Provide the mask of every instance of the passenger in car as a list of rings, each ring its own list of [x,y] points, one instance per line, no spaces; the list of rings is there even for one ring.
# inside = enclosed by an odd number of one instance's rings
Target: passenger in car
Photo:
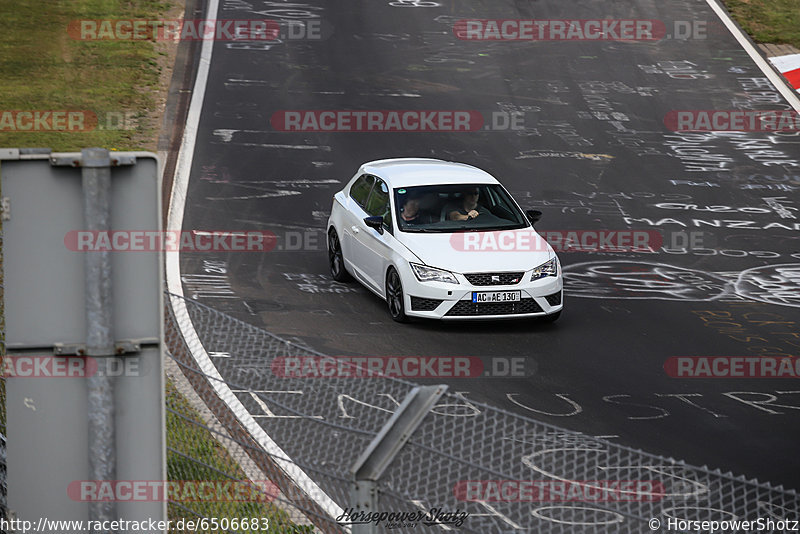
[[[420,195],[414,192],[410,192],[401,210],[400,218],[403,223],[408,225],[427,224],[431,222],[431,217],[420,209]]]
[[[471,187],[463,191],[463,198],[462,205],[448,211],[448,219],[454,221],[464,221],[476,218],[482,213],[483,208],[478,205],[478,202],[480,194],[478,187]]]

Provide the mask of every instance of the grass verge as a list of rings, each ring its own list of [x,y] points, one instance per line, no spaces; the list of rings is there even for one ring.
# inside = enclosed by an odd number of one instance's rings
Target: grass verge
[[[155,103],[158,99],[159,76],[164,68],[169,69],[164,44],[149,40],[82,40],[71,37],[67,30],[71,22],[89,19],[163,19],[176,4],[174,0],[82,0],[60,1],[25,0],[0,0],[0,93],[2,97],[1,111],[78,110],[93,112],[98,118],[97,126],[86,133],[46,131],[20,131],[0,121],[0,147],[48,147],[56,151],[70,151],[92,146],[121,150],[155,149],[158,125]]]
[[[169,447],[167,455],[167,473],[169,481],[215,481],[230,482],[248,479],[238,464],[203,425],[197,413],[168,379],[165,393],[167,410],[166,417],[167,442]],[[198,500],[189,496],[188,500],[172,502],[168,508],[168,518],[174,522],[182,518],[194,520],[204,518],[268,519],[269,528],[239,528],[237,532],[280,534],[311,532],[311,527],[294,525],[289,519],[287,514],[269,502],[247,501],[238,502]]]
[[[723,0],[728,10],[736,21],[750,36],[754,40],[759,43],[782,44],[789,44],[800,49],[800,0]]]

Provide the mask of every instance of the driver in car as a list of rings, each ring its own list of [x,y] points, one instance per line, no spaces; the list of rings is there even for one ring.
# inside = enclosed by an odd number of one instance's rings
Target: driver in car
[[[448,219],[454,221],[465,221],[473,219],[477,217],[482,213],[479,210],[478,201],[480,193],[479,189],[476,187],[472,187],[463,191],[463,202],[461,207],[453,210],[448,213]]]

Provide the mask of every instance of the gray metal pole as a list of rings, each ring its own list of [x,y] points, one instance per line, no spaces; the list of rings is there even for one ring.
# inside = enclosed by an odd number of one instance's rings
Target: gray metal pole
[[[102,358],[114,355],[114,341],[112,315],[112,284],[110,251],[85,252],[85,279],[86,283],[85,302],[87,321],[86,356]],[[88,378],[89,462],[92,480],[115,480],[116,462],[114,404],[114,378],[98,373]],[[82,149],[82,183],[84,199],[84,218],[86,230],[103,232],[110,231],[111,195],[110,161],[109,150],[97,148]],[[108,521],[116,519],[116,506],[114,502],[89,502],[89,520]]]
[[[354,483],[351,487],[351,501],[354,505],[356,512],[360,511],[368,513],[379,512],[379,481],[384,472],[390,465],[433,407],[448,389],[447,385],[415,386],[368,446],[362,453],[351,468]],[[372,534],[379,531],[377,523],[352,524],[351,534]]]

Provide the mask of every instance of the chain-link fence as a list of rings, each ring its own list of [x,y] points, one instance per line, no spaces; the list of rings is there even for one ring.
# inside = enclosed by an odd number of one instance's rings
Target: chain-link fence
[[[230,522],[214,528],[210,524],[201,530],[241,532],[280,532],[282,526],[301,520],[302,516],[296,513],[291,503],[277,491],[277,487],[266,479],[247,457],[248,452],[255,454],[256,446],[233,438],[229,432],[202,415],[203,409],[194,406],[188,399],[197,395],[190,391],[183,390],[170,378],[166,390],[167,471],[168,481],[179,484],[172,489],[167,518],[174,521],[181,519],[227,518]],[[266,518],[268,527],[263,529],[261,521],[230,524],[232,518]],[[212,487],[211,498],[204,487]],[[194,399],[195,406],[199,399]]]
[[[405,532],[447,530],[478,533],[524,531],[540,532],[645,533],[658,522],[678,532],[694,530],[684,521],[765,519],[776,521],[771,531],[780,532],[779,519],[800,519],[800,500],[795,492],[639,451],[549,425],[448,393],[439,400],[378,481],[379,502],[376,512],[408,514],[371,522],[376,531]],[[166,344],[176,365],[202,401],[205,417],[187,417],[178,400],[168,396],[170,418],[185,422],[180,431],[168,428],[171,479],[198,472],[245,481],[267,477],[282,491],[275,504],[290,511],[296,524],[314,524],[321,532],[341,532],[353,518],[341,514],[354,508],[352,467],[416,384],[386,377],[346,378],[292,378],[279,371],[282,358],[325,357],[197,302],[170,294]],[[213,462],[193,450],[190,436],[212,435],[219,446]],[[176,503],[183,511],[203,515],[197,506]]]
[[[179,484],[169,504],[169,519],[229,518],[226,524],[205,529],[223,532],[345,532],[351,528],[344,513],[354,508],[352,467],[415,385],[402,380],[376,376],[365,378],[290,378],[277,371],[280,358],[325,357],[197,302],[169,294],[166,335],[168,351],[166,406],[168,479]],[[408,514],[398,525],[379,518],[375,531],[407,532],[438,529],[480,533],[522,531],[549,532],[645,533],[656,519],[665,527],[672,517],[675,532],[691,531],[686,520],[767,520],[763,532],[783,532],[780,520],[800,518],[800,497],[792,491],[659,457],[522,417],[454,394],[444,394],[378,481],[379,512]],[[0,418],[0,510],[5,518],[5,417]],[[181,492],[180,482],[215,482],[216,498],[190,491]],[[266,518],[266,523],[233,523],[233,518]],[[5,407],[4,383],[0,383],[0,406]],[[431,508],[441,513],[429,524]]]

